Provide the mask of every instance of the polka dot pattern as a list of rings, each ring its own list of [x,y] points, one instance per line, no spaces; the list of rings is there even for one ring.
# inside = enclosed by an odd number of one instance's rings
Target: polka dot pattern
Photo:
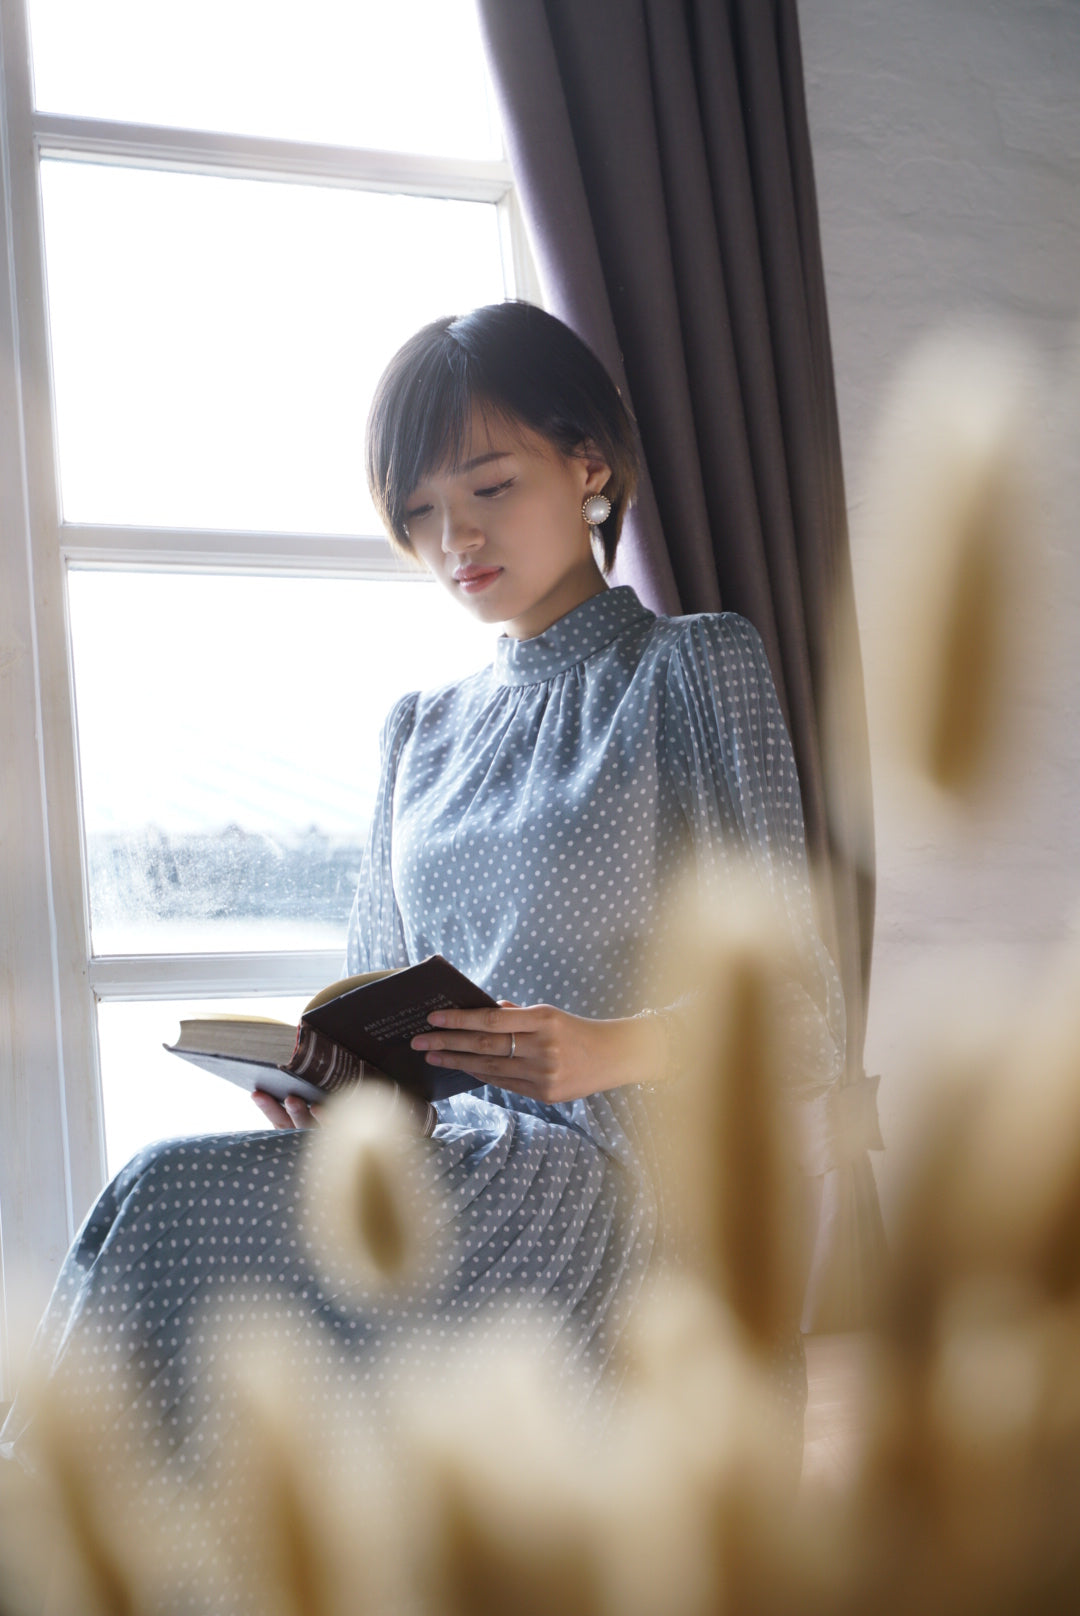
[[[625,587],[592,597],[534,640],[500,640],[493,666],[467,680],[398,702],[384,728],[380,792],[349,930],[348,971],[405,964],[439,951],[497,996],[606,1018],[639,1010],[638,943],[659,923],[658,893],[688,847],[707,871],[749,854],[801,930],[813,932],[797,777],[763,650],[753,627],[733,614],[658,619]],[[222,1406],[209,1395],[221,1335],[208,1324],[217,1307],[250,1312],[260,1302],[288,1308],[314,1379],[324,1380],[328,1417],[359,1399],[376,1411],[404,1373],[438,1374],[450,1330],[491,1310],[544,1311],[569,1373],[597,1385],[656,1252],[658,1215],[643,1095],[634,1087],[549,1106],[489,1086],[442,1102],[430,1149],[442,1196],[446,1261],[413,1290],[358,1305],[318,1271],[300,1231],[304,1135],[267,1133],[163,1142],[138,1155],[102,1194],[68,1256],[38,1338],[39,1361],[77,1361],[90,1397],[111,1377],[136,1387],[130,1415],[144,1438],[200,1471],[223,1441]],[[837,975],[819,948],[820,983],[802,993],[808,1082],[839,1075],[844,1015]],[[799,1423],[806,1379],[798,1340],[779,1364],[794,1421]],[[10,1442],[22,1425],[18,1403],[4,1433]]]

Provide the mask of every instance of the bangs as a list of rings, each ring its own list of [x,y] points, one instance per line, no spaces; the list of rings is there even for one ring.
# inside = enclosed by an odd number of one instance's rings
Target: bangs
[[[376,507],[392,537],[407,548],[404,513],[410,494],[431,472],[455,470],[467,457],[474,408],[481,408],[486,419],[507,418],[507,413],[477,391],[469,357],[450,334],[448,321],[445,329],[427,328],[402,349],[391,371],[384,375],[374,399],[368,425],[367,456],[368,481]]]

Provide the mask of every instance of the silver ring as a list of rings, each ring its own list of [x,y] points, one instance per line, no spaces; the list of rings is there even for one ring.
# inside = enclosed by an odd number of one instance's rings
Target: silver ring
[[[516,1053],[516,1035],[511,1031],[511,1047],[508,1058],[514,1059]]]

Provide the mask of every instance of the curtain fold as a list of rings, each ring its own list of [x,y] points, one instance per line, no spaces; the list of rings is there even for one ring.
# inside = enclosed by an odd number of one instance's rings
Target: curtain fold
[[[861,693],[846,702],[843,767],[826,770],[823,736],[827,674],[841,645],[859,678],[837,410],[795,0],[478,0],[511,160],[548,305],[587,341],[612,373],[637,419],[647,474],[626,528],[616,573],[662,612],[736,610],[751,619],[764,641],[796,754],[823,934],[840,968],[848,1010],[848,1082],[860,1083],[873,918],[869,760]],[[807,1297],[807,1327],[854,1328],[872,1312],[885,1246],[868,1157],[862,1148],[822,1177],[820,1233]]]

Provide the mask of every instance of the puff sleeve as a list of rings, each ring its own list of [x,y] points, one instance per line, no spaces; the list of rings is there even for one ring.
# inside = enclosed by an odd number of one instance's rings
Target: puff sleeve
[[[667,673],[663,765],[673,783],[688,827],[695,865],[702,877],[719,885],[745,860],[788,921],[801,963],[799,978],[790,983],[790,1011],[797,1024],[798,1069],[791,1072],[792,1088],[805,1094],[838,1081],[844,1069],[845,1015],[840,976],[817,931],[806,853],[800,791],[795,761],[762,641],[750,622],[735,613],[680,618]]]

